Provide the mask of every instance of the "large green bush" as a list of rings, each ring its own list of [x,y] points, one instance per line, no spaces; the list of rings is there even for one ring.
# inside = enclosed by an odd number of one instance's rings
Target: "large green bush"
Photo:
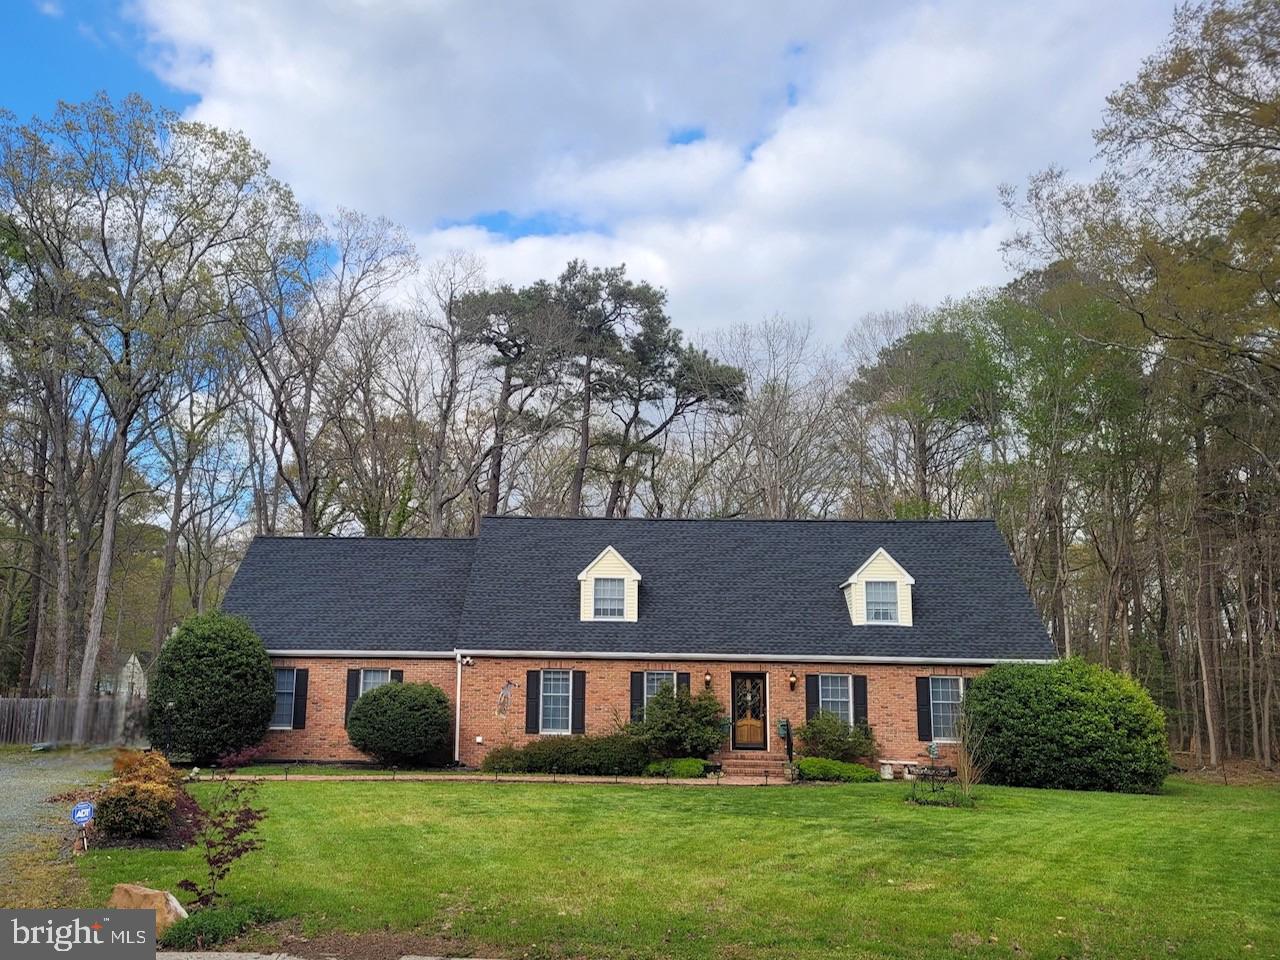
[[[720,748],[726,737],[723,721],[724,709],[711,690],[705,690],[693,697],[686,687],[673,691],[670,685],[665,684],[648,701],[643,719],[632,723],[628,729],[656,758],[707,757]]]
[[[376,688],[362,695],[355,701],[347,721],[347,732],[352,745],[385,764],[426,765],[443,763],[447,756],[451,718],[449,700],[441,689],[429,683],[390,683]]]
[[[1137,681],[1074,658],[1051,664],[1000,664],[972,681],[966,696],[964,722],[977,760],[987,766],[986,780],[1007,785],[1128,792],[1157,792],[1171,767],[1163,713]]]
[[[823,781],[857,783],[879,782],[882,777],[874,770],[861,764],[845,762],[824,757],[802,757],[795,765],[797,779],[805,781]]]
[[[482,770],[499,773],[557,773],[567,775],[610,775],[637,776],[644,772],[649,756],[646,746],[626,732],[604,736],[563,736],[545,737],[520,748],[509,746],[496,748],[488,753],[482,763]]]
[[[161,650],[149,691],[148,733],[152,744],[169,755],[187,755],[197,764],[206,765],[227,754],[260,742],[267,730],[275,706],[274,673],[264,645],[244,619],[216,612],[192,616],[182,623]]]
[[[848,725],[837,714],[827,711],[819,711],[795,732],[803,756],[850,762],[872,760],[876,754],[876,746],[870,729],[859,724]]]

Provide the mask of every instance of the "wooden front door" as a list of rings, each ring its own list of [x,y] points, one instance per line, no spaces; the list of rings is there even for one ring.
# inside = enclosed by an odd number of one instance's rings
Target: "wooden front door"
[[[732,705],[733,728],[732,745],[734,749],[761,750],[766,749],[766,683],[764,673],[733,673],[732,678]]]

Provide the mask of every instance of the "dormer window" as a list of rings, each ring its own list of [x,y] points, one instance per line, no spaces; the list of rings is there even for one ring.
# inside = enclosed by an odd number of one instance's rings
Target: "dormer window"
[[[593,615],[595,619],[623,619],[625,612],[625,580],[620,577],[595,577],[594,585]]]
[[[898,619],[897,583],[893,581],[868,581],[865,585],[866,618],[868,622],[896,623]]]
[[[604,548],[578,575],[580,586],[580,604],[579,617],[580,621],[637,622],[638,616],[640,573],[611,545]]]
[[[875,550],[841,585],[852,625],[858,626],[895,625],[909,627],[913,624],[912,591],[915,579],[881,546]]]

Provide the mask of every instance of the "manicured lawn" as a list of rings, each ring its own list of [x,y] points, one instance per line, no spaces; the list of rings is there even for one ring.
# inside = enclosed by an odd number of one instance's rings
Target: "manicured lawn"
[[[1280,957],[1280,790],[1268,787],[1228,788],[1171,781],[1164,795],[1148,797],[987,788],[976,811],[906,805],[904,784],[768,788],[697,788],[468,783],[267,783],[261,793],[269,811],[266,848],[242,864],[229,889],[235,900],[265,903],[282,915],[299,917],[304,931],[397,929],[452,937],[483,955],[655,958],[1014,957]],[[78,861],[97,903],[121,880],[171,888],[196,862],[189,852],[99,850]]]

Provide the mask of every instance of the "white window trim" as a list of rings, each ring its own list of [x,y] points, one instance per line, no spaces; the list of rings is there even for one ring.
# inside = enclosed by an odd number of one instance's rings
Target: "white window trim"
[[[647,707],[649,702],[652,698],[648,691],[648,679],[650,675],[661,675],[665,677],[669,677],[673,695],[677,692],[678,679],[678,675],[677,671],[671,670],[644,670],[645,682],[644,695],[642,716],[647,713]]]
[[[936,729],[936,719],[934,709],[935,703],[932,683],[933,679],[956,680],[960,698],[956,701],[945,701],[962,705],[965,697],[964,678],[951,675],[930,675],[930,720],[931,730]],[[931,739],[937,743],[947,744],[960,743],[960,737],[943,737],[935,736]]]
[[[866,626],[895,626],[900,624],[900,609],[901,599],[899,595],[899,582],[895,580],[869,580],[864,583],[863,590],[863,615]],[[894,588],[894,601],[893,618],[889,620],[872,618],[870,614],[870,601],[868,588],[874,584],[892,584]]]
[[[626,620],[627,588],[627,577],[609,576],[607,577],[591,577],[592,593],[592,620],[602,622],[614,622]],[[602,580],[611,580],[622,583],[621,612],[616,615],[603,615],[597,612],[597,596],[596,591],[598,583]]]
[[[822,677],[833,678],[844,680],[848,694],[849,718],[847,722],[850,728],[854,727],[855,721],[854,717],[855,713],[854,701],[853,680],[852,675],[844,674],[819,674],[819,701],[818,706],[819,712],[823,712],[821,691]],[[824,711],[833,713],[835,711]]]
[[[538,707],[540,736],[567,736],[572,734],[573,720],[573,686],[572,671],[555,668],[539,670],[539,703]],[[567,729],[557,729],[553,730],[545,729],[545,690],[546,674],[551,672],[566,673],[569,677],[569,689],[568,698],[569,702],[568,725]]]
[[[292,694],[294,699],[289,724],[285,725],[270,724],[268,729],[273,730],[294,730],[292,717],[296,714],[296,697],[297,691],[296,674],[298,668],[294,667],[292,668],[278,667],[273,669],[273,684],[275,675],[274,670],[292,670],[294,675],[294,686]],[[276,694],[278,697],[278,690]]]
[[[366,693],[372,691],[366,690],[365,683],[365,674],[371,672],[387,673],[387,679],[385,683],[378,685],[381,686],[392,683],[390,668],[362,668],[360,672],[360,690],[358,696],[362,696]]]

